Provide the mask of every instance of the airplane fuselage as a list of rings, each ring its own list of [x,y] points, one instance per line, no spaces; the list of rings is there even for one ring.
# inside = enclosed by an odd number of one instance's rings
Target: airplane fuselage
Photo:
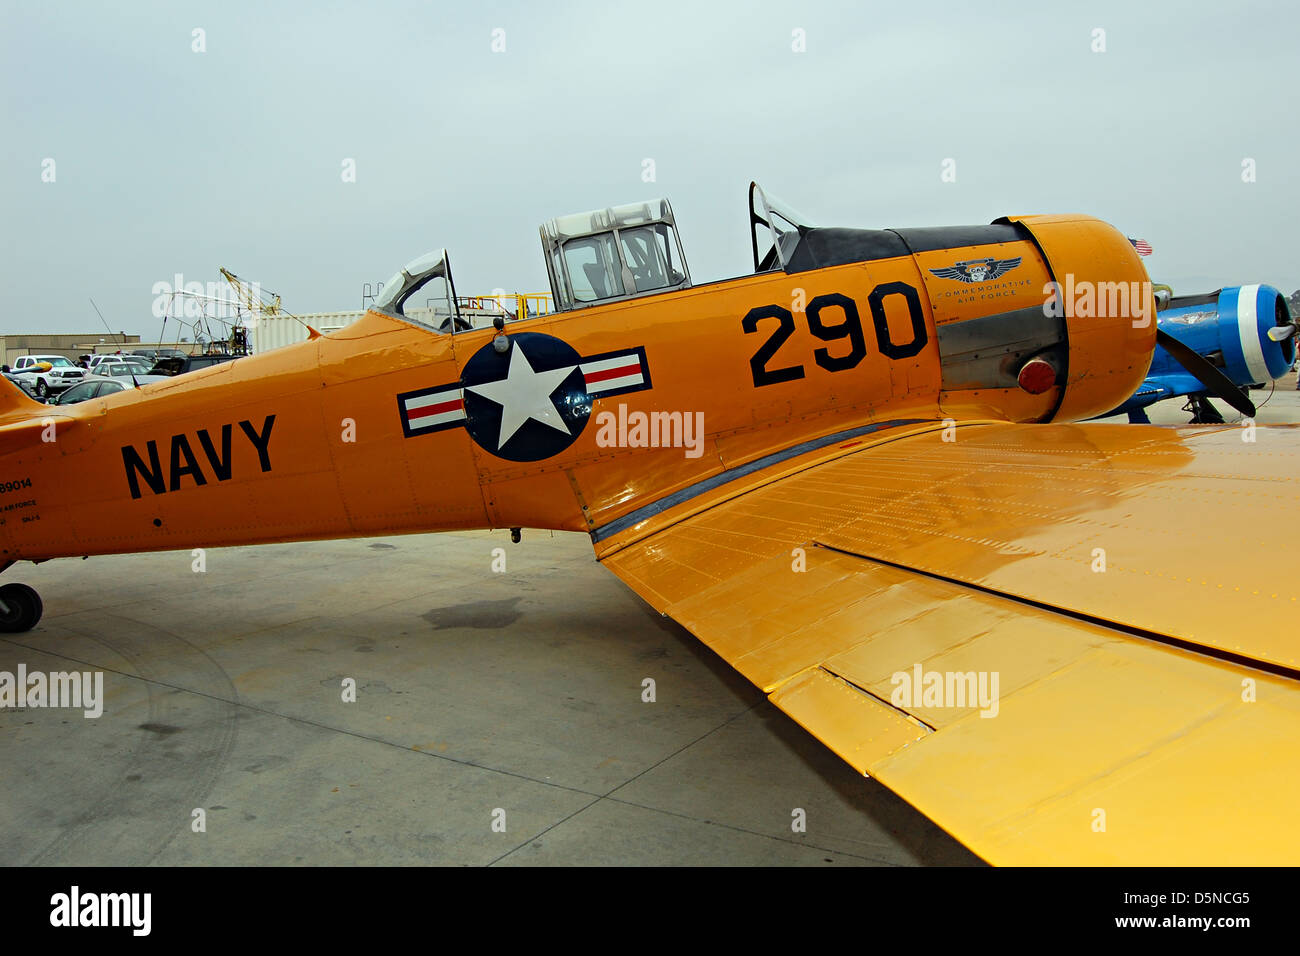
[[[596,537],[629,514],[709,481],[720,481],[752,462],[900,422],[938,425],[946,420],[1083,418],[1113,406],[1133,391],[1150,364],[1155,323],[1134,314],[1066,315],[1040,321],[1052,282],[1146,283],[1146,273],[1127,241],[1112,228],[1087,217],[1044,217],[1006,226],[998,241],[951,247],[936,241],[911,253],[788,273],[780,270],[510,323],[497,346],[492,328],[443,335],[396,315],[371,310],[347,329],[66,409],[12,399],[0,421],[0,488],[0,548],[12,560],[383,534],[519,526],[592,532]],[[1052,358],[1055,378],[1030,391],[1016,383],[1015,367],[1037,351]],[[686,421],[704,428],[686,443]],[[1009,270],[993,279],[985,261]]]

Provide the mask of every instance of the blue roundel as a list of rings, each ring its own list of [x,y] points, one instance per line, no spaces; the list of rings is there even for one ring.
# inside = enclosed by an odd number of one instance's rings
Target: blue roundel
[[[467,430],[475,442],[491,454],[512,461],[539,461],[564,451],[583,433],[591,412],[591,399],[587,392],[579,354],[572,346],[557,338],[536,332],[525,332],[507,337],[511,347],[504,353],[498,353],[490,341],[468,360],[461,377]]]

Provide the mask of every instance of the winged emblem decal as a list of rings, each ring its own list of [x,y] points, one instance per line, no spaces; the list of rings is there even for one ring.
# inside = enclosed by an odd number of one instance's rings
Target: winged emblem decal
[[[961,261],[950,267],[928,270],[934,275],[940,278],[951,279],[969,283],[987,282],[996,279],[1021,264],[1021,256],[1003,260],[991,257],[987,258]]]

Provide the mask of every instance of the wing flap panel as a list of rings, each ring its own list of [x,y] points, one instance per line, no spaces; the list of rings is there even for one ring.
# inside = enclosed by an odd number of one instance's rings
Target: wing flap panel
[[[772,702],[825,744],[860,773],[866,774],[870,766],[926,736],[928,732],[920,723],[820,668],[812,668],[788,682],[771,696]]]

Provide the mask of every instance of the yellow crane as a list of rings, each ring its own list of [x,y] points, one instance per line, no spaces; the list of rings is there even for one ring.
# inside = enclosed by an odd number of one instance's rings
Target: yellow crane
[[[275,318],[284,315],[297,319],[297,317],[281,309],[281,298],[277,293],[261,292],[260,287],[243,280],[224,267],[219,267],[220,273],[234,290],[236,294],[240,310],[249,314],[254,322],[262,318]],[[229,344],[231,352],[237,354],[248,354],[249,348],[247,324],[236,321],[232,326]],[[307,328],[310,340],[317,337],[321,334],[309,325],[301,323]]]

